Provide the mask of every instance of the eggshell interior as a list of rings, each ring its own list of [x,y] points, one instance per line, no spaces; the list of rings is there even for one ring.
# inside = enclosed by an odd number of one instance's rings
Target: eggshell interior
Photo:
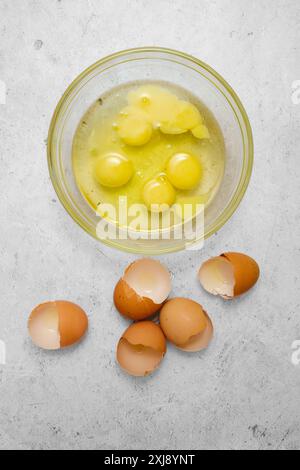
[[[209,316],[205,313],[207,321],[207,326],[205,330],[201,333],[197,335],[191,337],[188,342],[184,345],[182,345],[178,346],[178,348],[184,351],[189,352],[197,352],[207,348],[209,345],[213,337],[214,331],[213,325],[211,320]]]
[[[166,340],[160,327],[156,324],[150,321],[143,321],[141,322],[133,323],[123,334],[118,344],[117,351],[117,361],[124,370],[131,375],[138,376],[144,376],[149,374],[157,368],[164,356],[166,351]]]
[[[151,348],[138,345],[133,345],[129,343],[125,338],[121,338],[118,345],[117,354],[117,360],[120,365],[125,371],[131,375],[136,376],[145,376],[149,374],[155,370],[158,366],[162,359],[163,353],[155,350]]]
[[[254,286],[259,277],[259,267],[255,260],[247,255],[235,252],[229,252],[210,259],[203,263],[198,274],[200,282],[205,290],[214,295],[219,295],[225,299],[231,299],[244,293]]]
[[[235,280],[233,267],[230,261],[226,257],[222,256],[218,256],[210,259],[203,263],[199,271],[198,276],[201,284],[205,290],[214,295],[219,295],[225,298],[231,298],[234,296],[234,292]]]
[[[207,328],[207,317],[200,304],[192,300],[184,298],[174,298],[165,303],[160,313],[160,324],[163,331],[167,338],[176,345],[185,345],[193,337],[202,333]]]
[[[28,324],[29,332],[33,342],[39,347],[49,350],[56,350],[60,348],[59,319],[58,311],[56,307],[55,302],[47,302],[36,307],[32,312],[30,316]]]
[[[141,297],[145,297],[151,299],[156,304],[160,304],[164,302],[168,296],[171,290],[171,281],[170,274],[162,264],[155,260],[149,259],[141,259],[131,264],[124,273],[123,280]]]

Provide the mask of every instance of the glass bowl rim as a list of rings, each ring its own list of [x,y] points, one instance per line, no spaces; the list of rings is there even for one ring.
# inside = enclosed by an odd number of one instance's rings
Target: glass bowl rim
[[[204,235],[205,240],[217,232],[231,217],[237,209],[243,198],[249,183],[253,168],[254,150],[252,130],[248,116],[244,107],[237,94],[225,79],[209,65],[197,58],[184,52],[169,48],[154,46],[144,47],[132,48],[119,51],[106,56],[84,69],[69,85],[61,97],[56,106],[50,122],[47,141],[47,157],[49,174],[53,186],[59,200],[67,212],[78,225],[87,233],[97,240],[106,245],[124,252],[139,254],[143,253],[142,249],[123,246],[112,240],[102,240],[98,238],[96,234],[89,230],[77,215],[73,213],[72,209],[65,198],[61,190],[57,175],[53,167],[52,146],[54,133],[59,116],[62,108],[69,96],[80,82],[94,70],[100,66],[115,59],[133,54],[154,52],[168,54],[175,57],[184,59],[204,69],[220,82],[229,94],[240,112],[246,130],[248,149],[248,160],[246,170],[241,173],[240,179],[232,196],[229,203],[208,232]],[[183,251],[182,247],[171,247],[160,250],[156,249],[147,251],[147,254],[152,255],[166,254],[174,252]],[[245,149],[244,147],[243,158],[243,169],[245,164]],[[214,86],[228,99],[214,82]],[[238,121],[240,127],[240,121],[236,115]]]

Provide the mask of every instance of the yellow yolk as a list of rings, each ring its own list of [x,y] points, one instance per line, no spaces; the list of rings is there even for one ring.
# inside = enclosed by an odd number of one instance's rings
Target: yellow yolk
[[[137,109],[131,108],[127,112],[126,108],[120,115],[117,125],[117,129],[118,133],[121,138],[127,145],[136,146],[140,146],[145,144],[151,139],[153,130],[151,122],[145,114],[141,112]]]
[[[147,113],[152,122],[157,123],[164,121],[169,121],[174,116],[174,112],[179,101],[176,96],[165,89],[154,85],[146,85],[140,87],[136,90],[129,93],[128,98],[130,105]]]
[[[209,131],[207,127],[206,126],[202,124],[198,124],[197,126],[191,129],[191,131],[194,136],[195,137],[199,139],[209,139],[210,137]]]
[[[186,153],[177,153],[171,157],[167,165],[167,176],[171,183],[178,189],[184,190],[188,190],[193,188],[197,186],[200,181],[202,174],[202,168],[197,158],[193,155]]]
[[[188,131],[186,129],[178,127],[178,124],[174,121],[169,121],[167,122],[162,122],[159,127],[162,133],[167,134],[173,135],[182,134]]]
[[[176,124],[180,127],[185,129],[188,130],[193,128],[199,124],[202,123],[202,118],[197,108],[192,104],[188,102],[184,101],[180,101],[178,108],[176,119]]]
[[[160,128],[162,133],[174,135],[184,133],[203,123],[203,119],[199,111],[193,104],[183,100],[179,100],[176,96],[161,87],[155,86],[143,86],[129,94],[128,98],[131,108],[142,111],[148,115],[154,125]]]
[[[180,134],[185,132],[200,125],[202,118],[197,108],[192,104],[185,101],[178,101],[174,110],[172,118],[168,121],[162,121],[160,127],[161,131],[166,134]]]
[[[125,185],[131,178],[133,174],[133,166],[131,161],[121,154],[113,153],[108,154],[98,158],[95,164],[94,171],[95,176],[98,182],[102,185],[106,187],[113,188],[119,187]]]
[[[164,175],[161,175],[155,178],[154,178],[147,182],[143,189],[143,198],[145,203],[149,209],[153,212],[162,212],[172,206],[175,200],[176,195],[175,191],[173,187]]]

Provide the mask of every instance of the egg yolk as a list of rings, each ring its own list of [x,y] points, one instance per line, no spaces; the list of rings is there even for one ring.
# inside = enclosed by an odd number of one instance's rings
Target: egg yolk
[[[161,121],[160,129],[162,133],[169,134],[180,134],[186,132],[191,129],[197,127],[202,122],[202,118],[198,110],[195,106],[190,103],[183,101],[177,101],[172,117],[167,121]]]
[[[153,130],[151,123],[148,119],[137,113],[136,115],[132,114],[123,117],[120,121],[118,127],[118,131],[119,135],[124,142],[128,145],[135,146],[140,146],[146,144],[151,138]]]
[[[177,122],[171,121],[167,122],[164,122],[160,124],[160,131],[165,134],[169,134],[174,135],[181,134],[187,132],[187,129],[178,127],[178,124],[175,123]]]
[[[183,190],[187,190],[192,189],[197,186],[201,178],[202,174],[202,168],[200,163],[197,158],[193,155],[186,153],[177,153],[171,157],[167,165],[167,176],[171,183],[178,189]]]
[[[198,125],[192,129],[191,130],[191,131],[194,136],[195,137],[199,139],[209,139],[210,137],[210,135],[208,129],[205,125],[201,124]]]
[[[188,102],[182,101],[181,101],[178,108],[178,112],[176,118],[176,122],[178,126],[178,127],[186,129],[191,129],[196,126],[202,122],[202,118],[197,108],[192,104]]]
[[[147,182],[143,189],[143,198],[145,203],[150,210],[154,212],[162,212],[170,207],[174,203],[176,195],[175,190],[166,177],[162,175],[155,178]]]
[[[96,162],[94,170],[95,177],[100,184],[106,187],[113,188],[119,187],[125,185],[131,178],[133,174],[133,163],[124,156],[120,154],[114,153],[109,153],[109,154],[99,157]]]
[[[131,106],[139,108],[149,116],[152,122],[168,122],[174,117],[179,100],[176,96],[163,88],[153,85],[145,85],[128,94],[128,100]]]

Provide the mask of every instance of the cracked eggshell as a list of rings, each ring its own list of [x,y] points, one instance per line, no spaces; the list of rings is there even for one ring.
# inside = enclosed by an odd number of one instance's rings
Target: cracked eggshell
[[[175,344],[178,348],[188,351],[198,351],[207,347],[213,335],[213,327],[210,319],[200,304],[190,299],[184,298],[174,298],[165,303],[160,313],[160,324],[163,331],[168,340]]]
[[[133,323],[123,334],[118,343],[116,357],[121,368],[129,374],[135,376],[146,376],[153,372],[158,367],[166,352],[166,339],[160,327],[152,321],[142,321],[141,322]]]
[[[214,331],[213,324],[210,318],[207,313],[203,310],[204,313],[206,317],[207,322],[207,326],[204,331],[196,335],[192,336],[186,344],[177,347],[182,350],[188,352],[196,352],[201,351],[207,348],[212,340],[214,335]]]
[[[246,292],[254,286],[258,279],[260,272],[259,267],[255,260],[247,255],[235,252],[228,252],[219,256],[211,258],[202,264],[198,274],[199,280],[203,288],[210,293],[214,295],[219,295],[225,299],[231,299]]]
[[[55,350],[72,345],[80,340],[86,332],[88,327],[88,318],[84,311],[77,305],[68,301],[51,301],[38,305],[31,313],[28,322],[28,329],[32,340],[38,347],[49,350]]]
[[[124,274],[117,284],[114,291],[114,302],[117,309],[122,315],[134,320],[143,320],[155,314],[161,307],[167,298],[171,290],[171,279],[170,274],[164,266],[156,260],[148,259],[140,259],[129,265]]]

